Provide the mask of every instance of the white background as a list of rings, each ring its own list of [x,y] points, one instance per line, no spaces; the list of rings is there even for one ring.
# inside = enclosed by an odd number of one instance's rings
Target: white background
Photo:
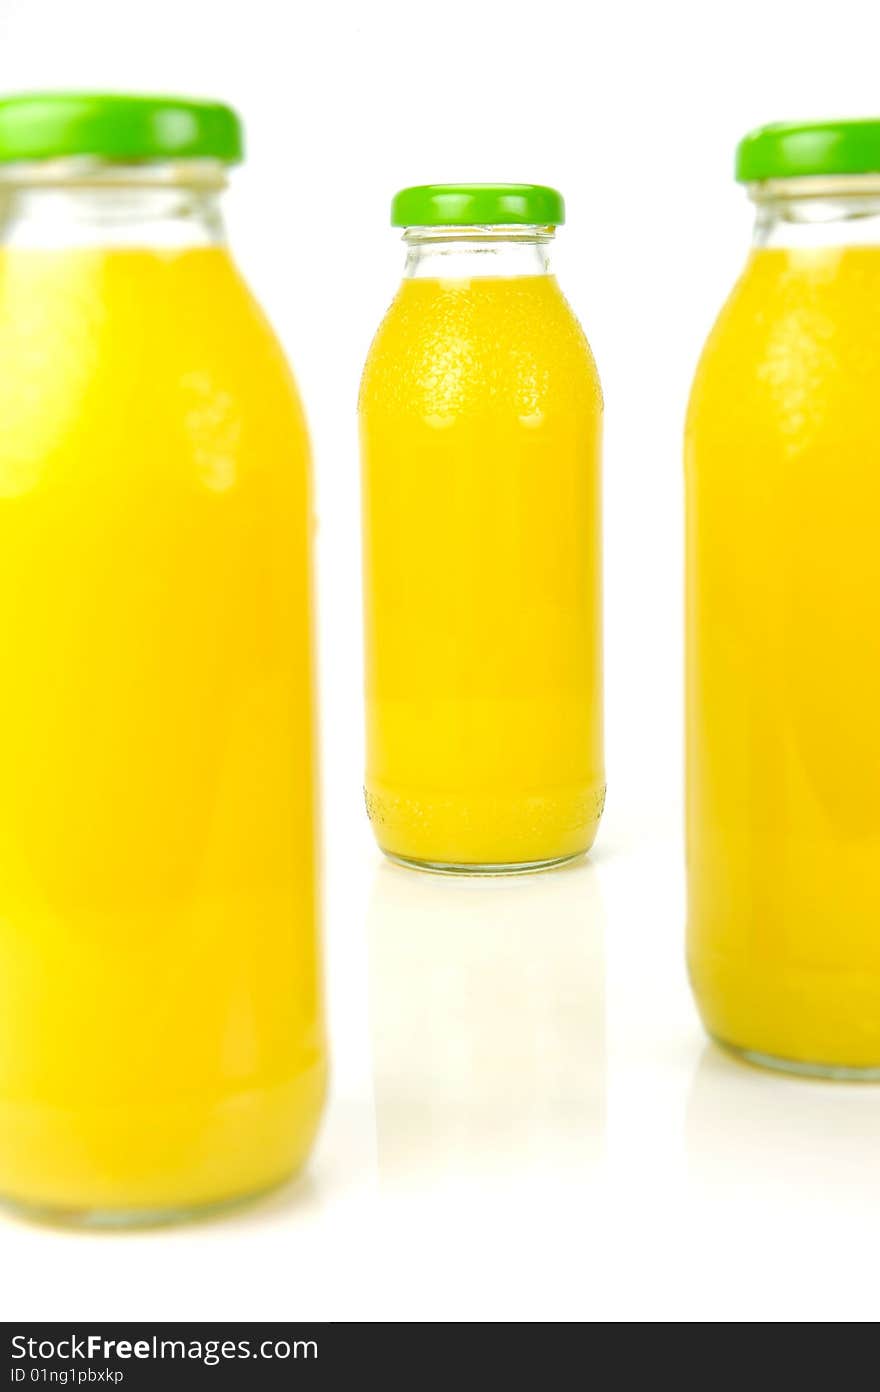
[[[0,1318],[207,1318],[700,1320],[874,1318],[880,1213],[880,1095],[875,1089],[780,1080],[736,1065],[706,1043],[690,1000],[682,963],[680,438],[687,391],[699,347],[747,249],[751,217],[731,174],[734,142],[749,126],[776,118],[878,113],[877,12],[870,0],[653,3],[493,0],[377,0],[332,4],[273,0],[0,0],[0,90],[61,86],[174,91],[229,99],[246,117],[250,156],[228,200],[233,245],[293,358],[312,427],[318,488],[328,979],[335,1090],[308,1177],[262,1206],[215,1224],[122,1237],[66,1235],[0,1220]],[[390,194],[407,183],[452,179],[527,180],[559,185],[569,206],[554,265],[593,345],[606,392],[607,813],[589,864],[524,882],[449,883],[392,869],[375,852],[361,806],[359,503],[354,401],[363,356],[402,271],[402,246],[387,222]]]

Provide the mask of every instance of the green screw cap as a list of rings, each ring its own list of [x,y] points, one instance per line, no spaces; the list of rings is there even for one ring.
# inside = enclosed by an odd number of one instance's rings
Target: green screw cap
[[[459,184],[433,184],[406,188],[397,193],[392,202],[391,224],[398,227],[527,225],[542,226],[559,226],[565,222],[564,201],[561,194],[551,187],[531,184],[463,183]]]
[[[0,163],[49,159],[71,156],[92,156],[121,164],[196,158],[213,158],[227,164],[239,163],[243,156],[243,134],[240,119],[230,107],[219,103],[164,96],[58,92],[16,95],[0,99]]]
[[[736,177],[739,182],[750,183],[773,179],[797,178],[818,175],[847,175],[880,172],[880,119],[863,119],[770,124],[749,132],[739,144],[736,154]]]

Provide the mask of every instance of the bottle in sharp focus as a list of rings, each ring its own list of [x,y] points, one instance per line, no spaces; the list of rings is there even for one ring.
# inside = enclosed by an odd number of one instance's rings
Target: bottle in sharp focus
[[[602,721],[600,460],[603,397],[590,347],[549,266],[549,246],[565,215],[561,195],[541,185],[428,185],[404,190],[395,197],[391,221],[404,230],[406,261],[403,281],[370,350],[360,392],[365,568],[367,806],[379,846],[397,861],[431,870],[481,874],[535,870],[580,856],[594,839],[604,800]]]

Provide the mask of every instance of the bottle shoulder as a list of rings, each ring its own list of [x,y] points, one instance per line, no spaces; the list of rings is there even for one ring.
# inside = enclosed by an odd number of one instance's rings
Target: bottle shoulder
[[[813,343],[834,341],[835,349],[844,350],[847,340],[853,343],[876,339],[880,325],[880,247],[760,248],[751,254],[720,311],[707,338],[701,358],[700,371],[718,368],[727,371],[734,363],[754,364],[770,353],[788,358],[790,368],[796,371],[798,351]]]
[[[227,374],[253,378],[258,370],[274,369],[285,380],[290,376],[279,340],[229,252],[223,246],[169,251],[146,249],[7,250],[0,253],[0,354],[7,356],[33,336],[36,322],[44,341],[52,341],[58,347],[57,370],[66,369],[75,350],[81,349],[85,365],[104,365],[105,356],[119,374],[136,372],[145,392],[188,363],[223,365]],[[151,366],[153,378],[143,370]]]
[[[584,332],[553,276],[503,278],[484,277],[467,281],[405,280],[379,327],[369,353],[361,385],[360,406],[363,411],[378,403],[425,410],[456,400],[460,408],[491,396],[521,407],[523,395],[546,404],[569,397],[601,410],[601,390],[596,366]]]
[[[781,429],[801,443],[848,411],[851,415],[880,392],[880,247],[763,248],[752,253],[711,330],[697,366],[688,410],[688,433],[709,437]]]
[[[0,411],[6,426],[0,461],[28,451],[47,456],[67,452],[73,421],[80,445],[96,455],[126,450],[131,438],[153,441],[157,458],[168,458],[172,470],[186,457],[220,460],[225,470],[266,470],[276,458],[296,464],[308,457],[308,436],[299,394],[280,343],[227,252],[214,248],[168,253],[135,250],[19,251],[0,254]],[[34,357],[34,343],[53,345],[52,354]]]

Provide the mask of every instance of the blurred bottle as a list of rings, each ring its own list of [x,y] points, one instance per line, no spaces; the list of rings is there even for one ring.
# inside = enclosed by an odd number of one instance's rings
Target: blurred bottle
[[[225,248],[220,203],[227,165],[240,159],[241,133],[235,114],[223,106],[172,99],[49,95],[0,102],[0,640],[3,650],[0,733],[0,1195],[33,1209],[91,1222],[152,1221],[235,1199],[276,1184],[303,1163],[318,1125],[325,1085],[316,888],[310,549],[312,519],[307,432],[297,392],[281,351]]]

